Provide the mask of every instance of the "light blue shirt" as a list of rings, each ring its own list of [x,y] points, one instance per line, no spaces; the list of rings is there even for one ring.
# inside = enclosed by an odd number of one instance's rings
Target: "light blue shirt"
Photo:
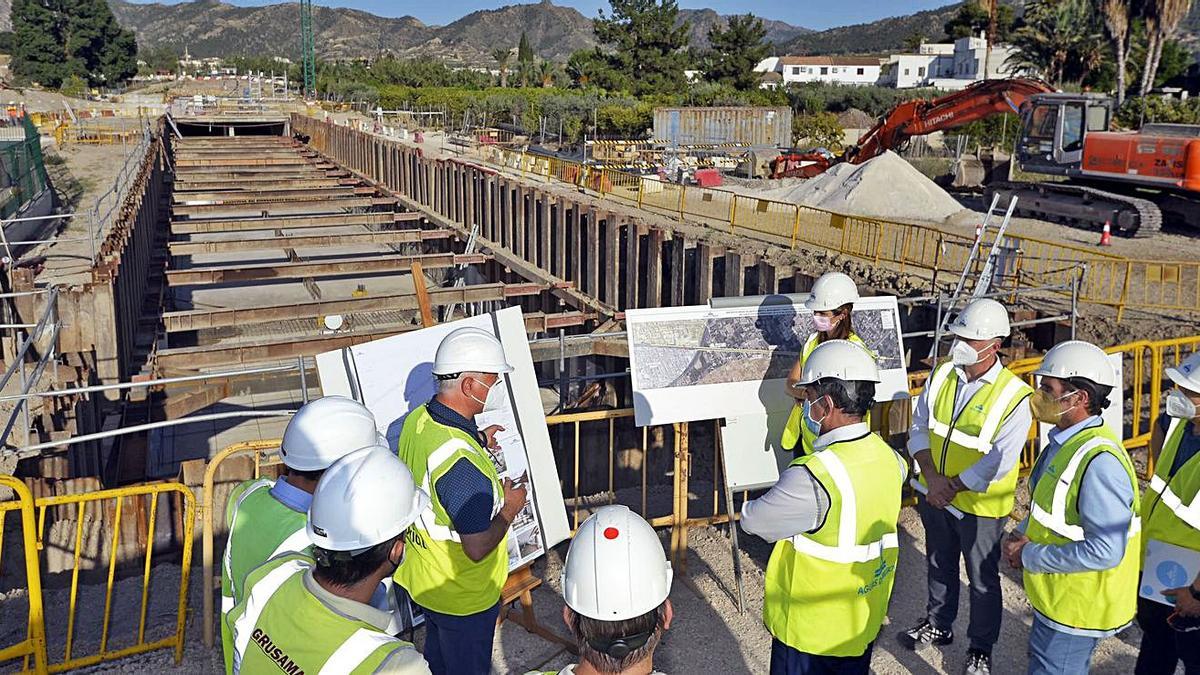
[[[270,490],[270,495],[288,508],[306,515],[313,499],[311,494],[288,483],[285,477],[280,477]]]
[[[1022,550],[1021,558],[1024,568],[1034,573],[1073,573],[1110,569],[1120,564],[1125,552],[1129,529],[1133,514],[1132,507],[1134,496],[1133,488],[1123,464],[1109,453],[1100,453],[1084,468],[1077,506],[1084,535],[1081,541],[1057,545],[1028,543]],[[1045,469],[1068,440],[1081,431],[1104,423],[1100,416],[1093,416],[1064,430],[1053,429],[1048,432],[1049,444],[1041,453],[1032,470],[1030,484],[1031,490],[1045,473]],[[1058,631],[1089,637],[1105,637],[1121,631],[1124,627],[1108,631],[1084,630],[1061,625],[1039,614],[1035,617]],[[1024,533],[1029,521],[1027,517],[1017,528]]]

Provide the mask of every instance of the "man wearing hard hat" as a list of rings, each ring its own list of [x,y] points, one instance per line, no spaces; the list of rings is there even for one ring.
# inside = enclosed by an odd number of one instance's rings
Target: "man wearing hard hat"
[[[410,532],[408,556],[394,578],[425,611],[426,629],[424,653],[434,674],[481,675],[490,672],[492,645],[499,608],[500,591],[508,575],[507,535],[509,527],[526,503],[526,490],[506,478],[502,483],[484,445],[492,445],[498,426],[479,431],[474,416],[501,407],[505,397],[502,375],[513,370],[506,360],[501,343],[489,332],[475,328],[460,328],[447,335],[438,346],[433,367],[439,390],[433,399],[413,410],[405,419],[398,442],[398,454],[429,493],[432,501]]]
[[[853,331],[852,316],[853,304],[860,299],[856,284],[848,275],[838,272],[827,272],[816,280],[804,305],[813,312],[814,331],[802,346],[801,351],[787,378],[787,392],[797,400],[785,425],[781,440],[782,447],[798,456],[811,453],[817,433],[814,427],[804,416],[801,389],[796,386],[802,375],[805,361],[815,348],[823,342],[836,339],[854,342],[869,352],[866,343]],[[869,416],[863,420],[869,425]]]
[[[327,396],[304,405],[291,419],[285,430],[280,450],[286,474],[277,480],[260,479],[243,482],[231,491],[226,508],[228,535],[222,562],[221,595],[221,613],[223,617],[244,595],[244,582],[247,575],[260,564],[283,553],[305,551],[311,542],[305,532],[306,517],[317,482],[327,468],[337,460],[355,450],[382,442],[372,413],[357,401],[339,396]],[[232,667],[232,639],[226,623],[222,621],[222,644],[227,673]],[[388,599],[382,591],[376,599],[377,604],[384,606]]]
[[[765,575],[764,621],[773,637],[770,671],[774,674],[836,673],[868,674],[872,648],[887,610],[894,581],[898,550],[897,524],[907,463],[861,421],[874,402],[875,386],[881,380],[874,358],[860,346],[845,340],[831,340],[816,347],[806,361],[798,385],[804,389],[804,414],[819,431],[812,454],[795,459],[768,493],[743,505],[741,524],[744,530],[775,544]]]
[[[1055,427],[1048,432],[1049,443],[1040,454],[1030,474],[1031,513],[1004,543],[1004,557],[1015,567],[1024,569],[1024,589],[1036,613],[1029,638],[1029,674],[1087,673],[1092,652],[1100,639],[1120,632],[1132,622],[1135,614],[1140,556],[1140,522],[1135,470],[1117,432],[1107,426],[1100,416],[1114,388],[1120,385],[1104,351],[1084,341],[1068,341],[1051,348],[1035,372],[1041,378],[1030,405],[1037,420]]]
[[[1182,560],[1200,562],[1200,384],[1200,353],[1194,353],[1177,366],[1167,368],[1165,373],[1176,386],[1165,398],[1164,409],[1152,433],[1151,452],[1154,458],[1154,472],[1142,500],[1141,509],[1144,524],[1142,536],[1148,563],[1152,552],[1161,561],[1153,570],[1143,564],[1143,576],[1160,573],[1158,566],[1173,564],[1182,583],[1156,597],[1138,597],[1137,620],[1143,634],[1134,675],[1172,675],[1181,660],[1187,673],[1200,673],[1200,574],[1188,571]]]
[[[1033,389],[1001,364],[998,354],[1002,342],[1011,333],[1007,310],[993,299],[976,299],[966,306],[948,328],[956,338],[951,348],[950,360],[934,368],[915,404],[907,447],[920,471],[920,489],[927,494],[918,501],[918,511],[925,531],[928,599],[925,618],[916,626],[898,635],[900,642],[911,650],[953,642],[952,626],[959,610],[960,558],[965,560],[970,596],[969,642],[964,673],[979,675],[990,672],[992,650],[999,637],[1003,609],[999,567],[1001,539],[1014,504],[1020,457],[1032,423],[1028,402]]]
[[[657,534],[646,521],[622,505],[602,506],[581,524],[569,548],[563,568],[561,583],[566,605],[563,610],[564,621],[578,642],[581,664],[568,666],[559,671],[541,675],[566,675],[593,673],[641,675],[653,672],[653,654],[673,619],[673,608],[668,598],[672,581],[672,570]]]
[[[393,617],[368,603],[383,580],[392,575],[405,554],[404,533],[427,506],[428,498],[415,485],[409,470],[382,444],[354,451],[327,469],[315,489],[305,530],[313,545],[312,556],[295,552],[273,558],[248,574],[244,597],[226,616],[234,642],[233,672],[250,674],[271,672],[363,674],[383,672],[428,675],[430,669],[414,646],[385,632]]]

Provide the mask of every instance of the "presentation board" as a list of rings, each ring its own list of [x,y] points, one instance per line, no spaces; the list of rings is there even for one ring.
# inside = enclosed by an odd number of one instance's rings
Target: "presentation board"
[[[791,302],[778,302],[787,296],[765,296],[758,306],[722,307],[697,306],[628,310],[626,314],[636,424],[642,426],[691,421],[760,415],[789,410],[795,400],[785,392],[785,380],[805,341],[815,330],[810,310]],[[896,297],[866,297],[855,303],[852,313],[853,329],[876,355],[882,381],[876,390],[877,401],[907,398],[907,382]]]
[[[432,398],[437,387],[431,371],[436,350],[443,337],[461,327],[476,327],[497,335],[514,370],[504,378],[503,405],[496,411],[475,417],[480,429],[496,423],[505,428],[495,437],[500,449],[488,452],[502,479],[528,473],[529,502],[513,522],[509,535],[509,565],[511,570],[529,562],[571,535],[520,307],[509,308],[321,354],[316,359],[324,395],[339,394],[360,400],[375,415],[380,432],[386,436],[390,447],[395,448],[406,414]]]

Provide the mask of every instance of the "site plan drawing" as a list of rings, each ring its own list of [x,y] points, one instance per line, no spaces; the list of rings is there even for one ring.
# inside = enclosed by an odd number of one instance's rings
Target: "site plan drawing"
[[[733,417],[790,408],[792,400],[785,392],[783,382],[814,327],[811,313],[800,305],[787,303],[717,309],[704,306],[633,310],[627,312],[631,371],[637,424],[643,425]],[[862,298],[854,307],[852,318],[854,329],[876,356],[883,381],[876,394],[879,401],[907,397],[906,374],[903,365],[896,299],[892,297]]]

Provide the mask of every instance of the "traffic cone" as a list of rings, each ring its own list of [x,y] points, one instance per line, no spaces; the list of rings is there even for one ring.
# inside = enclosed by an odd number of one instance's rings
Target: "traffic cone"
[[[1100,246],[1111,246],[1111,230],[1109,222],[1106,221],[1103,227],[1102,234],[1099,243]]]

